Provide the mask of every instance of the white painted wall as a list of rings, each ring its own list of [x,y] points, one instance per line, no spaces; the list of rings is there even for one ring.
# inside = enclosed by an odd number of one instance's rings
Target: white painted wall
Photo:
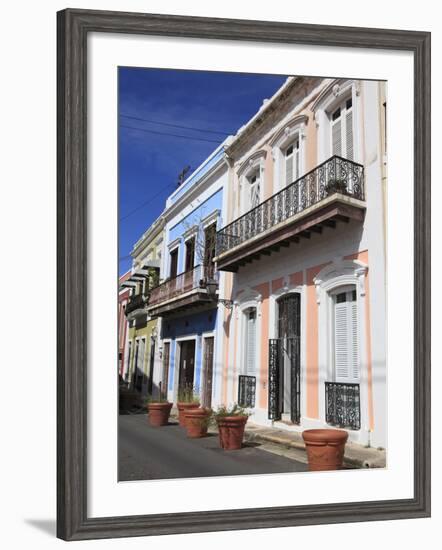
[[[372,365],[373,373],[374,431],[369,434],[368,413],[368,393],[366,356],[361,357],[361,431],[350,433],[350,438],[364,444],[386,447],[386,309],[384,239],[384,211],[382,187],[378,86],[378,82],[362,81],[356,85],[350,82],[344,83],[343,87],[353,91],[355,124],[356,158],[365,162],[365,187],[367,210],[364,222],[338,223],[336,229],[324,228],[321,235],[312,233],[310,240],[302,239],[299,244],[294,243],[269,257],[263,256],[257,261],[240,268],[235,276],[233,298],[241,300],[241,292],[265,282],[270,282],[281,277],[288,279],[288,275],[368,249],[369,259],[369,297]],[[328,324],[325,302],[319,306],[319,367],[319,387],[320,421],[306,417],[305,402],[307,393],[305,372],[306,362],[305,350],[306,314],[306,285],[299,289],[302,295],[301,338],[301,397],[302,419],[300,429],[324,426],[324,382],[328,379],[326,370],[330,351],[325,348],[327,340],[322,334]],[[240,365],[242,355],[241,334],[237,334],[238,342],[235,353],[235,327],[240,327],[240,323],[231,322],[230,357],[236,354],[236,368]],[[269,334],[261,334],[262,338],[268,339],[275,336],[275,296],[270,297]],[[233,402],[237,399],[235,382],[238,372],[234,376],[230,363],[228,393],[228,400]],[[365,327],[366,297],[359,297],[359,327]],[[258,411],[255,420],[268,425],[267,411]],[[257,376],[257,404],[260,390],[267,392],[267,383],[264,388]],[[367,344],[365,340],[365,330],[361,330],[361,347],[365,351]],[[324,139],[324,129],[321,121],[317,139]],[[326,80],[319,88],[324,89],[330,81]],[[278,181],[273,181],[275,189],[280,188]]]

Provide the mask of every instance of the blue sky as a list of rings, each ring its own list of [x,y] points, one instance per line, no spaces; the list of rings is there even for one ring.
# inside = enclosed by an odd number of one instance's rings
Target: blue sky
[[[282,85],[286,78],[282,76],[132,68],[121,67],[119,71],[119,272],[123,275],[131,266],[130,252],[134,244],[163,210],[167,196],[175,190],[179,172],[189,164],[192,171],[222,142],[229,133],[233,134],[256,113],[265,98],[269,98]],[[186,127],[202,129],[205,131],[190,130]]]

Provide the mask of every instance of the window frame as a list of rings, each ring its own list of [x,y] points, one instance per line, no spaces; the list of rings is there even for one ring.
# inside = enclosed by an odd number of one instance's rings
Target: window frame
[[[361,347],[360,321],[359,316],[360,314],[359,309],[360,305],[358,300],[357,283],[341,285],[339,285],[328,291],[329,307],[328,323],[330,350],[329,348],[329,353],[331,368],[331,382],[354,384],[352,383],[360,384],[361,378],[361,355],[360,351]],[[337,302],[337,296],[344,293],[349,294],[350,292],[355,293],[355,299],[346,303],[356,302],[357,311],[357,366],[358,376],[354,378],[352,369],[349,377],[345,380],[338,377],[336,366],[336,351],[335,342],[336,326],[335,309]]]

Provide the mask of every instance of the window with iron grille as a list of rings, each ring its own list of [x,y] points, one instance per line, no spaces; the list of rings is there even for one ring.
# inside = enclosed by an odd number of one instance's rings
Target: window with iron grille
[[[355,430],[360,430],[360,384],[329,382],[325,382],[326,423],[333,426]]]
[[[256,377],[252,376],[240,375],[238,382],[238,405],[242,407],[249,408],[253,408],[255,405],[256,381]]]

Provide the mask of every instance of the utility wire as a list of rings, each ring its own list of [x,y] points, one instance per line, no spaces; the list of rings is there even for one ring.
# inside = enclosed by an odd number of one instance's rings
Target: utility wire
[[[187,139],[188,140],[192,140],[208,142],[219,144],[221,142],[218,140],[213,140],[201,138],[186,136],[160,132],[146,129],[129,126],[124,125],[120,125],[121,128],[125,128],[129,129],[136,130],[152,134],[181,138]]]
[[[165,191],[168,190],[169,187],[176,186],[175,182],[172,184],[168,184],[157,193],[142,203],[119,219],[119,221],[123,221],[124,220],[151,202]]]
[[[232,133],[221,131],[217,131],[208,129],[204,129],[190,126],[180,125],[169,123],[151,120],[152,119],[146,119],[141,117],[131,116],[123,114],[120,114],[122,117],[145,122],[166,126],[183,129],[198,131],[209,133],[216,134],[230,135]]]

